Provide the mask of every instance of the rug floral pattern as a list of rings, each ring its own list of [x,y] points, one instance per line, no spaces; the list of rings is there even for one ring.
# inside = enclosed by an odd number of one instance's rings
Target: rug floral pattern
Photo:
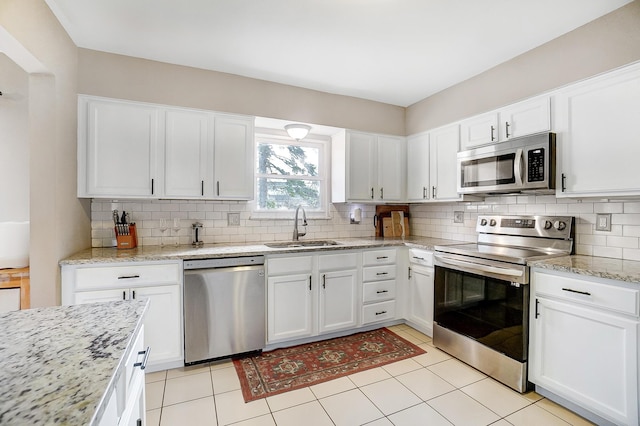
[[[246,402],[305,387],[412,357],[426,352],[385,328],[328,340],[265,352],[259,355],[233,360],[240,381],[244,398]]]

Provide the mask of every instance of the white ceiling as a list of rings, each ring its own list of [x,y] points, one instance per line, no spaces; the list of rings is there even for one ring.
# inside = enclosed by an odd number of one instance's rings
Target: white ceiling
[[[73,40],[79,47],[230,73],[332,93],[352,96],[402,106],[407,106],[549,41],[626,4],[632,0],[93,0],[45,0]]]

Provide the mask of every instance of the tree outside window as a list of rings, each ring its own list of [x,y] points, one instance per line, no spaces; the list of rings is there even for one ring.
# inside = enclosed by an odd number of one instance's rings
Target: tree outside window
[[[309,142],[292,143],[287,141],[259,139],[257,143],[257,181],[256,208],[260,211],[280,211],[293,210],[300,204],[309,210],[322,210],[323,206],[325,178],[323,174],[323,145],[319,143]]]

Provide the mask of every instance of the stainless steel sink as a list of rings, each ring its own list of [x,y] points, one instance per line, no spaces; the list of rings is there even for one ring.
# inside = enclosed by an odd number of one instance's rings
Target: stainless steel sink
[[[308,241],[293,241],[270,243],[265,243],[266,246],[272,248],[293,248],[300,247],[298,248],[311,247],[322,247],[338,245],[341,243],[331,240],[310,240]]]

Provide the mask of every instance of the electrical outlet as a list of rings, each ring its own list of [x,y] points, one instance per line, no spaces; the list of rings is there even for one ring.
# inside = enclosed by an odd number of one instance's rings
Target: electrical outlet
[[[454,223],[464,223],[464,212],[462,211],[454,211]]]
[[[239,226],[240,224],[240,213],[234,212],[236,213],[228,213],[228,226]]]
[[[595,229],[598,231],[606,231],[610,232],[611,230],[611,215],[610,213],[608,214],[597,214],[596,219],[596,225]]]

